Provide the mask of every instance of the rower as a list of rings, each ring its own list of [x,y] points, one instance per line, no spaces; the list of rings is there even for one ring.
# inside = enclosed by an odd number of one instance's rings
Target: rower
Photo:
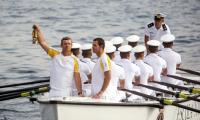
[[[153,79],[153,68],[147,64],[142,60],[144,60],[144,56],[146,49],[146,47],[142,45],[139,45],[133,48],[135,58],[136,58],[135,64],[140,68],[140,74],[141,72],[140,79],[139,83],[136,84],[141,84],[148,85],[148,81],[152,81]],[[153,93],[154,92],[146,88],[142,87],[140,88],[141,90],[141,92],[147,94],[152,95]]]
[[[128,45],[132,46],[132,48],[136,47],[138,44],[139,39],[140,41],[140,37],[137,35],[132,35],[126,38],[127,42],[128,40]],[[134,62],[136,60],[134,55],[134,51],[132,49],[131,54],[131,61]]]
[[[170,34],[171,33],[169,28],[167,24],[165,24],[164,18],[167,16],[161,13],[159,13],[155,15],[154,18],[154,22],[148,24],[145,28],[145,32],[144,41],[146,46],[147,46],[147,42],[150,40],[156,40],[160,41],[161,36],[162,36],[166,34]],[[163,48],[162,44],[160,47],[159,45],[159,51],[162,47]]]
[[[72,92],[74,87],[72,86],[76,86],[77,92],[77,93],[79,96],[83,96],[82,92],[82,88],[79,70],[79,65],[78,60],[74,55],[73,56],[71,51],[72,43],[72,39],[68,37],[65,37],[61,39],[61,45],[62,51],[60,52],[50,47],[49,46],[44,37],[38,25],[34,25],[33,27],[36,32],[37,32],[38,36],[38,42],[40,45],[48,55],[52,58],[50,74],[50,91],[49,95],[50,99],[62,100],[64,97],[73,96]]]
[[[122,44],[124,40],[122,37],[115,37],[111,39],[110,42],[116,47],[115,56],[116,56],[114,60],[117,64],[119,62],[121,58],[120,57],[120,52],[118,50],[119,47],[123,45]]]
[[[114,100],[115,100],[119,101],[123,99],[125,99],[125,95],[124,92],[120,91],[117,90],[118,87],[122,89],[123,88],[124,88],[125,77],[125,73],[123,67],[119,65],[118,65],[114,62],[116,47],[112,45],[110,46],[106,46],[106,50],[105,50],[107,55],[108,55],[111,60],[111,67],[112,65],[111,72],[111,78],[110,85],[112,86],[113,96],[112,95],[113,99]]]
[[[138,83],[136,82],[140,80],[140,68],[136,65],[130,61],[130,56],[132,48],[130,45],[124,45],[120,47],[119,46],[120,55],[121,59],[119,63],[124,69],[125,73],[125,84],[124,88],[126,89],[140,91],[138,87],[139,86],[133,86],[132,82]],[[138,99],[142,98],[140,97],[135,95],[131,95],[130,99],[128,100]]]
[[[164,43],[162,43],[164,47],[161,51],[158,52],[158,55],[164,59],[167,63],[167,74],[172,75],[176,75],[176,69],[180,67],[181,62],[181,58],[180,54],[179,54],[172,49],[174,40],[175,40],[175,36],[171,34],[166,34],[161,37],[161,41]],[[183,85],[183,82],[179,80],[172,78],[164,76],[163,75],[162,79],[165,83],[166,82],[173,84],[179,85]]]
[[[104,51],[105,45],[105,43],[103,39],[101,38],[95,38],[93,41],[93,47],[92,45],[93,51],[98,57],[98,59],[92,71],[92,87],[91,91],[92,93],[92,97],[95,98],[99,99],[100,98],[105,99],[109,99],[110,97],[108,96],[112,96],[112,91],[111,93],[110,87],[111,73],[111,63],[110,58],[106,55]]]
[[[73,54],[77,57],[80,69],[80,75],[82,83],[84,95],[86,96],[90,96],[91,94],[91,88],[87,89],[89,88],[86,88],[84,83],[87,81],[91,81],[91,71],[89,67],[85,62],[81,61],[78,57],[80,53],[80,51],[81,45],[78,43],[72,43],[72,48],[71,50]],[[73,92],[74,96],[78,95],[76,94],[77,92],[75,89]]]
[[[153,69],[154,81],[156,81],[160,82],[161,80],[161,75],[167,75],[167,65],[165,60],[157,55],[158,47],[160,46],[160,42],[156,40],[151,40],[147,42],[147,46],[148,48],[149,54],[145,57],[144,62],[151,66]],[[164,86],[162,86],[157,84],[151,83],[153,86],[165,89],[168,89]]]
[[[91,59],[92,53],[92,44],[91,44],[88,43],[83,45],[81,46],[82,54],[83,59],[82,57],[81,61],[86,63],[89,67],[91,71],[92,71],[95,64]]]

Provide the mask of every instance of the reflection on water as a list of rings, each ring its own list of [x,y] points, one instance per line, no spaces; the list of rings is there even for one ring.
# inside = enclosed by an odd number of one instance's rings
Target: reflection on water
[[[143,40],[144,26],[152,21],[154,13],[158,11],[167,14],[166,22],[170,27],[172,33],[176,35],[176,43],[175,50],[179,52],[182,56],[184,68],[190,68],[194,70],[199,70],[200,48],[200,21],[199,23],[200,15],[200,0],[183,0],[179,1],[173,0],[168,0],[164,2],[157,0],[152,1],[146,0],[124,0],[120,1],[114,0],[103,0],[99,1],[85,0],[84,1],[78,0],[66,0],[68,1],[60,0],[55,1],[53,0],[1,0],[0,3],[0,44],[0,67],[1,65],[0,74],[0,78],[1,84],[6,84],[16,82],[21,82],[49,75],[48,68],[50,59],[46,54],[38,45],[33,45],[31,41],[31,35],[32,25],[35,23],[40,24],[43,31],[49,44],[55,47],[59,47],[59,42],[62,37],[67,35],[73,38],[73,40],[80,43],[91,42],[94,37],[102,37],[108,40],[112,37],[117,36],[127,37],[132,34],[138,34]],[[21,120],[29,118],[32,120],[36,120],[40,119],[37,104],[30,104],[27,99],[17,99],[15,100],[2,102],[0,106],[0,119],[6,118],[11,119],[15,118]]]

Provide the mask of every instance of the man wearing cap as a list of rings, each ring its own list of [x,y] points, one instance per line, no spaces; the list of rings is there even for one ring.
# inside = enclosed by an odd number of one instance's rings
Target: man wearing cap
[[[136,65],[130,61],[130,56],[132,48],[130,45],[124,45],[120,47],[119,46],[120,55],[121,59],[119,63],[124,69],[125,73],[125,86],[124,86],[126,89],[133,90],[133,89],[139,91],[139,89],[137,87],[133,86],[132,82],[138,83],[138,82],[140,79],[140,68]],[[130,100],[141,98],[139,96],[131,95]]]
[[[145,54],[144,52],[146,51],[146,47],[142,45],[139,45],[133,48],[135,54],[134,54],[136,59],[135,63],[140,69],[140,74],[141,72],[140,79],[139,83],[135,83],[138,84],[140,83],[141,84],[147,85],[148,83],[148,81],[152,81],[153,79],[153,71],[152,67],[145,63],[144,63],[143,59],[144,61],[144,54]],[[153,93],[153,91],[150,91],[150,90],[143,87],[141,87],[141,92],[144,93],[149,94],[149,95]]]
[[[125,96],[124,92],[120,91],[117,90],[118,86],[120,87],[118,88],[124,88],[125,77],[125,73],[123,67],[119,65],[118,65],[113,61],[115,57],[115,55],[116,47],[112,45],[108,46],[106,46],[106,50],[105,50],[107,55],[110,57],[111,61],[111,67],[112,65],[111,72],[111,79],[110,84],[112,87],[113,92],[113,96],[114,100],[120,101],[120,100],[125,98]]]
[[[172,75],[176,75],[176,70],[179,66],[180,67],[181,62],[181,58],[180,54],[179,54],[176,52],[172,50],[173,44],[174,39],[175,41],[175,36],[171,34],[166,34],[161,37],[161,40],[163,43],[164,48],[160,51],[159,50],[158,55],[164,59],[167,63],[167,74]],[[169,82],[169,83],[182,85],[183,84],[182,81],[181,81],[171,78],[165,76],[161,79],[165,82]]]
[[[154,81],[156,81],[160,82],[161,80],[161,74],[164,75],[168,74],[167,73],[167,65],[165,60],[157,55],[158,47],[160,46],[160,42],[156,40],[151,40],[147,42],[148,50],[149,50],[149,54],[145,57],[144,62],[151,66],[153,69]],[[166,89],[166,87],[156,84],[151,83],[155,86],[158,87],[165,89]]]
[[[73,54],[77,57],[80,68],[80,75],[82,83],[84,95],[86,96],[90,96],[91,94],[91,90],[90,92],[86,86],[88,86],[84,84],[84,82],[89,81],[91,81],[91,71],[89,67],[85,62],[81,61],[78,57],[80,53],[80,49],[81,45],[78,43],[72,43],[72,49],[71,49]],[[73,91],[74,95],[78,95],[76,93],[78,92],[75,90]]]
[[[154,22],[153,22],[149,24],[145,27],[145,32],[144,41],[146,46],[148,44],[146,43],[150,40],[156,40],[160,41],[161,36],[166,35],[164,34],[169,34],[171,33],[169,28],[168,25],[164,23],[164,21],[165,15],[161,13],[159,13],[155,15],[154,18]],[[159,51],[162,47],[163,46],[159,46]]]
[[[79,70],[79,64],[77,59],[71,52],[72,43],[72,39],[68,37],[66,37],[62,38],[61,43],[61,45],[62,51],[60,52],[49,47],[48,43],[46,42],[44,37],[38,25],[34,25],[33,27],[34,29],[37,33],[38,37],[38,41],[40,45],[49,56],[51,56],[52,60],[50,74],[50,91],[49,95],[50,99],[63,99],[63,98],[68,96],[72,96],[73,86],[75,86],[77,90],[77,94],[80,96],[84,96],[82,94],[82,88]]]
[[[136,45],[137,47],[138,42],[140,38],[140,37],[136,35],[132,35],[126,38],[127,42],[128,40],[128,45],[132,46],[133,49]],[[136,60],[134,55],[134,51],[132,49],[131,54],[131,61],[134,62]]]
[[[86,63],[89,67],[91,71],[92,71],[95,64],[91,59],[92,53],[92,44],[88,44],[90,43],[86,44],[85,44],[81,46],[82,53],[82,57],[83,57],[81,60],[81,61]]]
[[[91,91],[92,93],[92,97],[95,98],[109,99],[112,95],[110,83],[111,77],[111,62],[108,56],[104,53],[105,44],[104,40],[101,38],[95,38],[93,41],[93,46],[92,44],[93,51],[98,57],[98,59],[93,69],[92,74],[92,87]]]
[[[124,40],[122,37],[115,37],[110,40],[110,41],[116,48],[115,55],[115,59],[114,60],[117,64],[119,62],[121,58],[120,59],[120,54],[118,50],[118,49],[122,44]]]

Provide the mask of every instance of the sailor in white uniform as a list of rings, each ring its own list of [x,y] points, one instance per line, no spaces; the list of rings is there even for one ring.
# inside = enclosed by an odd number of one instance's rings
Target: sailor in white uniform
[[[110,40],[110,41],[116,48],[115,56],[116,56],[114,60],[117,64],[121,59],[120,56],[120,52],[118,50],[119,47],[123,45],[122,44],[124,41],[125,40],[121,37],[115,37]]]
[[[81,47],[82,53],[82,57],[80,61],[82,61],[82,62],[87,64],[90,69],[90,71],[92,71],[94,67],[95,64],[96,63],[91,60],[92,52],[92,44],[87,43],[87,44],[82,45]],[[91,79],[89,79],[84,82],[83,83],[83,90],[85,94],[83,95],[87,96],[91,96]]]
[[[165,15],[161,13],[159,13],[155,15],[154,18],[154,22],[148,24],[145,28],[145,32],[144,41],[146,46],[148,44],[146,43],[150,40],[156,40],[160,41],[161,36],[166,35],[164,34],[169,34],[171,33],[169,28],[167,24],[165,24],[164,17],[165,19]],[[163,48],[163,47],[161,44],[159,47],[159,50]]]
[[[132,46],[132,48],[133,48],[138,45],[138,40],[139,42],[140,38],[138,35],[132,35],[126,38],[127,42],[128,40],[128,45]],[[134,51],[132,49],[131,54],[131,61],[134,62],[136,60],[134,55]]]
[[[112,70],[111,75],[111,79],[110,84],[112,87],[113,95],[113,99],[117,101],[119,101],[126,98],[125,93],[126,92],[118,91],[117,89],[119,84],[119,88],[124,88],[125,74],[123,67],[118,65],[113,61],[115,57],[115,53],[114,52],[116,51],[116,47],[112,45],[110,46],[106,46],[106,49],[105,50],[107,55],[110,57],[111,61],[111,67],[112,65],[111,72]]]
[[[173,51],[172,46],[173,48],[173,41],[175,40],[175,36],[171,34],[166,34],[161,37],[161,40],[163,43],[164,48],[160,51],[159,50],[158,55],[164,59],[167,63],[167,74],[172,75],[176,75],[176,70],[179,66],[180,67],[181,62],[181,58],[180,54],[176,53],[178,52]],[[169,77],[163,76],[162,79],[165,83],[166,82],[173,84],[179,85],[183,85],[183,82],[179,80],[174,79]]]
[[[137,86],[135,86],[131,83],[133,82],[138,83],[136,82],[140,80],[140,68],[136,65],[130,61],[130,56],[132,48],[130,45],[124,45],[120,47],[119,46],[120,55],[121,59],[119,63],[124,69],[125,73],[125,89],[140,91],[139,87]],[[139,96],[133,95],[132,94],[130,98],[129,96],[129,100],[140,99],[142,98]]]
[[[146,47],[142,45],[139,45],[135,47],[134,46],[133,51],[134,51],[136,60],[135,63],[140,69],[140,74],[141,72],[140,79],[139,83],[141,84],[148,85],[148,82],[153,80],[153,68],[147,64],[145,63],[144,63],[143,59],[144,61],[144,56],[146,49]],[[154,92],[149,89],[143,87],[139,88],[141,89],[141,92],[147,94],[152,95],[153,93]]]
[[[80,67],[80,75],[82,83],[84,95],[86,96],[90,96],[91,94],[91,92],[86,92],[89,90],[84,90],[84,84],[85,86],[84,82],[89,81],[91,81],[91,70],[87,64],[86,62],[81,61],[78,57],[80,53],[80,51],[81,45],[78,43],[72,43],[72,49],[71,49],[73,54],[78,58],[78,60]],[[77,96],[76,92],[77,94],[76,90],[73,91],[75,96],[76,94]]]
[[[156,40],[151,40],[147,42],[149,53],[146,57],[145,56],[144,62],[151,66],[153,69],[154,77],[154,81],[156,81],[160,82],[161,80],[161,75],[166,75],[167,73],[167,66],[166,62],[163,58],[159,57],[157,53],[158,49],[159,45],[160,47],[160,42]],[[158,87],[163,89],[167,89],[166,87],[158,84],[151,83],[153,86]]]

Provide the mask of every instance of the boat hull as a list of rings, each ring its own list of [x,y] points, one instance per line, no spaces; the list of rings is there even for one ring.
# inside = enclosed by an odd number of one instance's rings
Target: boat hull
[[[163,107],[161,106],[157,103],[145,103],[141,104],[135,103],[122,103],[100,102],[99,101],[93,102],[82,102],[78,101],[74,102],[70,101],[39,101],[40,105],[41,114],[42,120],[124,120],[156,120],[156,119],[159,114],[159,108]]]

